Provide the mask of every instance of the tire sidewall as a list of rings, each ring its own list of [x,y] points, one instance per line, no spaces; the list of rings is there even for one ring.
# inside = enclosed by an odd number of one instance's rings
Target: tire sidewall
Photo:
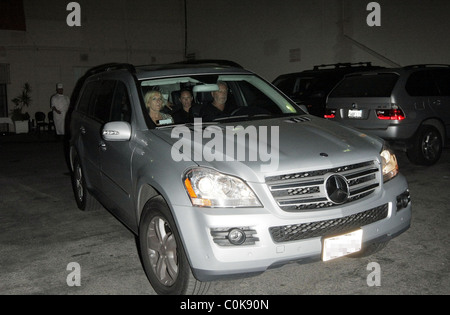
[[[74,194],[75,200],[79,209],[84,210],[86,209],[86,198],[87,190],[86,186],[85,175],[82,167],[78,157],[75,157],[73,165],[72,180],[72,186]],[[76,183],[77,169],[80,168],[82,176],[81,180],[82,184],[83,196],[81,200],[80,200]]]
[[[441,134],[439,132],[435,127],[431,126],[423,125],[418,131],[415,137],[414,136],[413,148],[407,151],[408,158],[414,163],[421,165],[430,166],[436,163],[440,158],[442,151],[443,147]],[[425,136],[431,132],[437,136],[439,140],[439,149],[436,153],[436,157],[432,160],[427,159],[424,155],[423,150],[423,144]]]
[[[179,233],[171,214],[170,210],[162,197],[155,197],[147,202],[144,208],[139,228],[139,244],[142,262],[147,277],[157,294],[166,295],[180,295],[185,294],[190,275],[190,267],[183,247]],[[156,276],[151,265],[148,255],[148,243],[147,236],[150,223],[154,217],[161,217],[168,223],[175,238],[177,248],[178,270],[177,278],[172,286],[166,286],[161,283]]]

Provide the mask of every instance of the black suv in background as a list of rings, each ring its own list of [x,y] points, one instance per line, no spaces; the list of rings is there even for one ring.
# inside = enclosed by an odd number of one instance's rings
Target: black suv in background
[[[299,105],[305,105],[310,114],[321,117],[325,114],[326,98],[328,94],[337,83],[347,74],[355,72],[372,70],[382,68],[378,66],[374,66],[369,62],[360,62],[358,63],[348,63],[326,64],[318,65],[314,66],[312,70],[307,70],[300,72],[285,74],[278,76],[273,82],[274,85]]]

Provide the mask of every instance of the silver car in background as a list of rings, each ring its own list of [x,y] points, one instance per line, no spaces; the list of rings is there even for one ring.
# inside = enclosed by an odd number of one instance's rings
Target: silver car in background
[[[411,162],[421,165],[431,165],[439,161],[446,139],[450,137],[450,65],[415,65],[401,68],[383,69],[361,73],[348,75],[334,88],[328,97],[325,117],[349,126],[357,128],[363,131],[383,138],[395,146],[405,150]]]
[[[368,255],[384,247],[389,240],[407,230],[411,220],[411,204],[407,182],[399,172],[395,156],[384,144],[383,140],[306,113],[265,80],[233,63],[209,62],[185,63],[143,67],[120,64],[110,64],[87,73],[71,118],[70,156],[74,194],[78,207],[83,210],[98,208],[99,203],[138,236],[143,267],[152,286],[158,294],[199,294],[207,292],[211,281],[227,278],[256,275],[274,267],[294,261],[300,262],[325,261],[345,255],[358,256]],[[171,124],[170,120],[156,126],[150,118],[143,97],[148,91],[159,90],[167,102],[175,103],[180,90],[188,88],[192,91],[197,107],[204,107],[211,99],[212,92],[219,90],[218,82],[225,82],[228,87],[227,103],[234,108],[229,113],[209,122],[202,121],[201,111],[193,113],[193,121],[183,124]]]

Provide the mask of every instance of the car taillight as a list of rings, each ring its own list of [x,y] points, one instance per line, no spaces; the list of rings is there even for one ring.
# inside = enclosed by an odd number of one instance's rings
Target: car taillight
[[[331,109],[327,108],[324,115],[324,118],[331,119],[335,118],[336,116],[336,109]]]
[[[378,119],[383,120],[398,120],[400,121],[405,119],[405,116],[402,110],[400,109],[378,109],[380,110],[376,110],[376,112]]]

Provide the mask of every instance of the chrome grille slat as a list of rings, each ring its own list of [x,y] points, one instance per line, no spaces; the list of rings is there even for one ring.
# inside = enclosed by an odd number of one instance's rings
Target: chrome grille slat
[[[287,183],[271,184],[269,188],[270,188],[271,191],[289,189],[301,188],[319,185],[323,183],[323,179],[319,179],[314,181],[311,180],[303,182],[293,181],[290,182],[292,183]]]
[[[269,177],[266,178],[266,183],[279,207],[285,211],[292,211],[290,212],[319,209],[322,209],[337,206],[332,201],[328,199],[325,187],[326,181],[329,176],[333,174],[338,174],[344,177],[349,187],[349,196],[346,203],[350,203],[370,195],[380,186],[380,180],[379,169],[375,161],[368,161],[334,168],[301,172]]]

